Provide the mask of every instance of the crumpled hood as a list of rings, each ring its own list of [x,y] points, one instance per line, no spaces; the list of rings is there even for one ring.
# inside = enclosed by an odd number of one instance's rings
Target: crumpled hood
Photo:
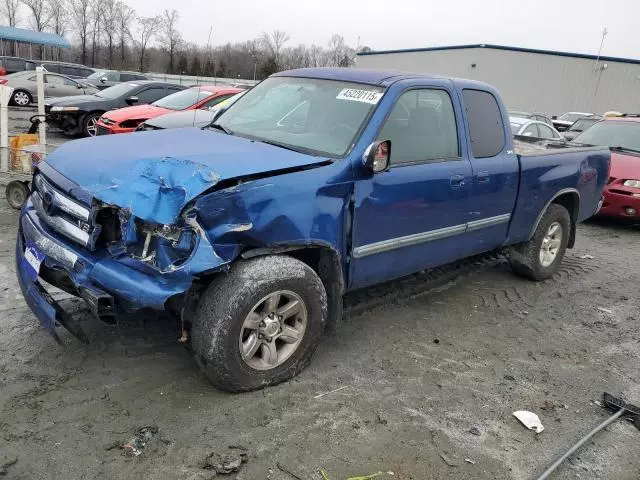
[[[163,224],[172,224],[187,203],[222,180],[321,163],[327,159],[295,152],[215,131],[192,128],[175,129],[95,137],[65,143],[46,158],[47,164],[103,202],[130,209],[136,217]]]
[[[122,108],[110,111],[104,114],[104,116],[118,123],[130,119],[148,119],[171,112],[172,110],[165,108],[147,104],[143,105],[139,105]]]
[[[619,179],[640,179],[640,155],[629,153],[611,151],[611,165],[610,176]]]

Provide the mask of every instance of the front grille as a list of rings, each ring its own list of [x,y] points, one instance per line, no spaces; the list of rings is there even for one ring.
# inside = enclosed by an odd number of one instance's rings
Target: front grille
[[[97,233],[91,209],[63,193],[45,179],[42,174],[37,174],[34,179],[35,188],[31,198],[34,207],[41,221],[58,233],[89,249],[93,249],[94,239]]]
[[[106,135],[110,134],[110,131],[106,128],[102,126],[98,125],[97,126],[96,135]]]

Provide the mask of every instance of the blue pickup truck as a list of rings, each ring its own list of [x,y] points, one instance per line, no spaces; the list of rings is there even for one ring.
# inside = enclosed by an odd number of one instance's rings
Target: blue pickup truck
[[[210,126],[99,137],[69,142],[50,155],[35,171],[29,199],[21,212],[16,251],[19,282],[26,301],[41,323],[54,334],[60,325],[87,342],[82,325],[47,293],[48,283],[83,298],[98,319],[114,323],[120,313],[147,309],[167,311],[177,318],[176,329],[189,344],[200,367],[215,386],[231,391],[252,390],[289,379],[307,365],[323,333],[342,318],[343,293],[507,246],[513,271],[536,281],[550,278],[575,240],[576,224],[597,212],[609,171],[610,153],[606,148],[569,148],[559,145],[514,145],[505,108],[496,89],[479,82],[422,75],[351,69],[300,69],[272,75],[218,115]]]

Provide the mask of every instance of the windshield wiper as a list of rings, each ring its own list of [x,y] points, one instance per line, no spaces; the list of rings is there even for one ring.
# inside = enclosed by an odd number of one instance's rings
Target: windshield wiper
[[[208,126],[211,128],[217,129],[222,131],[226,134],[229,135],[233,135],[233,131],[226,127],[217,123],[212,123]]]
[[[624,152],[624,151],[636,153],[640,153],[640,150],[637,150],[621,146],[611,146],[610,149],[614,151],[620,151]]]
[[[256,141],[274,146],[281,148],[299,153],[305,153],[300,150],[290,146],[286,144],[281,143],[269,140],[260,139],[256,139]]]

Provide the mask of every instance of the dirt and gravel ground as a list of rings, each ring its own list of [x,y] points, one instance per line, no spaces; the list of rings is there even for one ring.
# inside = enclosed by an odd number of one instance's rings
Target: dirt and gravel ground
[[[491,260],[464,267],[453,281],[437,288],[431,275],[422,274],[348,297],[349,317],[334,336],[326,337],[310,365],[296,380],[255,393],[232,395],[210,388],[185,349],[176,342],[177,332],[173,321],[155,316],[133,316],[117,327],[97,326],[75,299],[62,301],[92,324],[94,341],[87,347],[65,335],[60,346],[42,329],[24,303],[15,279],[14,254],[17,214],[0,197],[0,475],[13,479],[208,479],[215,471],[200,468],[208,454],[247,453],[239,472],[220,478],[291,480],[321,479],[320,468],[333,480],[382,471],[388,479],[533,479],[580,437],[609,414],[596,404],[605,390],[640,404],[640,227],[593,221],[579,228],[577,244],[554,279],[539,284],[512,277],[503,261]],[[625,420],[602,432],[559,470],[554,479],[640,479],[640,430]],[[154,425],[159,430],[139,457],[127,457],[114,445],[132,438],[137,428]],[[538,413],[546,431],[537,435],[520,425],[511,412],[526,409]]]

